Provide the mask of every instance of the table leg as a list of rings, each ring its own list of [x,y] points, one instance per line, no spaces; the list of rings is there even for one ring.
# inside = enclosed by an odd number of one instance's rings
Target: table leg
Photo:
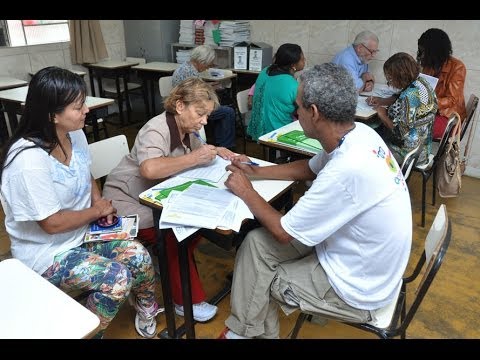
[[[168,259],[166,251],[165,232],[161,230],[158,227],[161,211],[157,209],[152,209],[157,241],[158,262],[159,266],[161,283],[167,327],[168,328],[161,331],[158,336],[162,338],[176,338],[177,336],[176,330],[175,315],[172,297],[171,288],[168,270]]]
[[[131,107],[129,95],[128,86],[128,74],[125,74],[123,77],[124,89],[124,93],[127,111],[127,122],[123,125],[125,125],[128,123],[130,123],[131,115]]]
[[[145,113],[148,121],[150,118],[150,109],[149,102],[148,98],[149,98],[148,84],[149,80],[145,77],[142,77],[142,84],[144,95]]]
[[[152,110],[152,116],[153,118],[156,114],[155,99],[155,85],[153,80],[151,80],[150,85],[151,94]]]
[[[88,68],[89,74],[90,83],[91,91],[91,96],[94,97],[95,97],[95,90],[94,79],[94,75],[93,71],[90,67]],[[101,92],[100,93],[101,95]]]
[[[189,269],[188,252],[188,245],[192,238],[196,236],[196,234],[194,234],[185,239],[178,243],[179,264],[180,268],[180,273],[182,288],[183,303],[186,335],[187,339],[191,339],[195,338],[194,324],[192,303],[191,292],[190,273]]]
[[[4,115],[4,110],[2,106],[0,109],[0,144],[2,145],[8,140],[9,136],[7,124],[6,122],[7,120]]]
[[[17,114],[21,114],[21,106],[19,103],[13,102],[4,102],[5,113],[6,111],[7,113],[11,133],[13,134],[15,129],[17,128],[18,124]]]
[[[122,126],[126,125],[126,122],[124,121],[123,108],[123,102],[122,95],[120,87],[120,82],[119,77],[117,74],[115,77],[115,81],[117,93],[118,105],[120,121],[120,123]],[[126,92],[125,95],[127,95]]]

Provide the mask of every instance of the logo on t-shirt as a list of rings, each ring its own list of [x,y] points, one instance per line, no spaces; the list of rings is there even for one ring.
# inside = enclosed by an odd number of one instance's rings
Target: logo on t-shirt
[[[397,185],[400,183],[405,190],[407,189],[405,181],[402,173],[389,149],[387,149],[387,153],[382,147],[383,146],[379,146],[378,150],[372,149],[373,153],[379,158],[384,160],[388,168],[391,172],[395,174],[394,181]]]

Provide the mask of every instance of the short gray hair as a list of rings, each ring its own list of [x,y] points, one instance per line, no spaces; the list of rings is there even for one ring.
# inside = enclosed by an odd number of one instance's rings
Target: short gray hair
[[[379,41],[377,35],[372,32],[368,30],[365,30],[361,32],[356,36],[354,41],[353,44],[354,45],[364,44],[370,40],[376,42],[378,45]]]
[[[358,95],[357,90],[351,75],[343,66],[332,63],[324,63],[303,71],[300,77],[301,84],[303,84],[303,95],[301,99],[303,108],[308,108],[312,105],[316,106],[319,112],[329,120],[335,122],[342,123],[346,123],[354,121]]]
[[[213,48],[207,45],[201,45],[196,47],[192,50],[190,59],[199,63],[207,66],[213,63],[216,54]]]

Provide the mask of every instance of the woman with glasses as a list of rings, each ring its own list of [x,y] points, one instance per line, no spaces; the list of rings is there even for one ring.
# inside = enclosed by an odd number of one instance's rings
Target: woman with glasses
[[[447,34],[442,29],[431,28],[424,32],[418,40],[418,44],[417,61],[421,67],[421,71],[426,74],[435,77],[439,79],[435,90],[438,102],[438,112],[435,118],[433,128],[433,140],[440,140],[443,135],[445,129],[449,118],[453,112],[457,112],[464,120],[466,116],[466,110],[464,96],[464,87],[466,75],[466,68],[462,61],[452,56],[452,47],[451,42]]]
[[[373,90],[375,80],[373,74],[369,72],[368,63],[375,57],[379,50],[378,49],[379,39],[373,32],[366,30],[359,33],[354,40],[353,44],[336,54],[332,61],[335,64],[341,65],[347,69],[352,76],[358,91],[360,92]]]
[[[428,161],[428,157],[431,151],[431,131],[436,112],[438,108],[436,95],[429,83],[423,77],[419,76],[420,72],[419,66],[413,57],[406,53],[401,52],[393,55],[384,63],[383,70],[389,85],[401,90],[399,94],[387,99],[372,97],[368,99],[368,103],[375,108],[385,130],[382,135],[398,163],[401,164],[406,154],[422,143],[423,148],[418,160],[418,164],[422,164]]]

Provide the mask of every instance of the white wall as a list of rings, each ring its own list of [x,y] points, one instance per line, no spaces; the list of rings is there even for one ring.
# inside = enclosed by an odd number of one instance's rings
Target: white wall
[[[440,28],[447,32],[452,42],[453,54],[465,63],[467,70],[467,75],[465,87],[465,97],[467,102],[472,93],[480,97],[480,31],[480,20],[467,21],[463,20],[370,20],[293,20],[289,21],[281,20],[251,20],[251,41],[262,41],[272,45],[275,51],[281,44],[289,42],[299,44],[302,48],[307,59],[307,66],[330,61],[335,53],[352,43],[356,34],[363,30],[370,30],[376,33],[380,40],[379,47],[380,51],[370,66],[378,82],[386,83],[383,73],[383,63],[393,54],[400,51],[409,53],[416,58],[417,40],[424,31],[432,27]],[[480,126],[477,126],[472,144],[466,174],[480,178]],[[465,135],[464,142],[468,139]]]
[[[480,20],[446,20],[339,20],[251,20],[252,41],[264,41],[274,46],[274,51],[284,42],[298,43],[303,49],[307,59],[307,66],[332,60],[334,54],[352,42],[356,34],[362,30],[368,29],[376,33],[380,38],[379,50],[376,59],[371,64],[371,69],[379,82],[385,82],[382,69],[384,61],[396,52],[403,51],[416,55],[418,37],[428,28],[437,27],[447,31],[452,42],[454,55],[462,60],[467,68],[467,77],[465,87],[466,100],[473,93],[480,97],[480,46]],[[0,47],[0,75],[6,75],[29,81],[28,71],[36,71],[48,65],[54,65],[86,71],[81,65],[72,66],[70,58],[69,43],[29,46],[12,48]],[[124,59],[126,55],[123,20],[101,20],[101,26],[110,59]],[[472,144],[466,174],[480,178],[480,126],[477,126]]]

